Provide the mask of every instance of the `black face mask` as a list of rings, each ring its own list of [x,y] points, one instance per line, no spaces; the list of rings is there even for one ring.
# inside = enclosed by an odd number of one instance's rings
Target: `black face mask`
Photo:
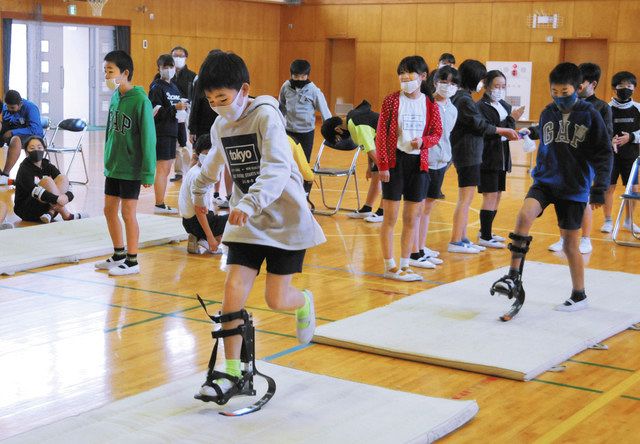
[[[310,80],[295,80],[291,79],[290,82],[291,86],[296,89],[302,88],[303,87],[311,82]]]
[[[44,157],[44,151],[40,150],[36,150],[28,153],[28,158],[34,163],[40,162]]]
[[[618,98],[622,101],[624,102],[628,101],[631,97],[634,91],[628,88],[622,88],[620,89],[616,89],[616,93]]]

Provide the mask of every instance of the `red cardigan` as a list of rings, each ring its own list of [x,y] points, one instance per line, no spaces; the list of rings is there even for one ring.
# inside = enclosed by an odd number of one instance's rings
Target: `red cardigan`
[[[398,116],[400,92],[396,92],[389,95],[384,99],[378,123],[376,135],[376,152],[378,168],[381,171],[386,171],[395,167],[396,161],[396,154],[398,134]],[[437,144],[441,138],[442,132],[442,126],[440,114],[438,106],[427,97],[426,100],[426,123],[422,138],[422,144],[420,148],[420,169],[423,171],[428,171],[428,149]]]

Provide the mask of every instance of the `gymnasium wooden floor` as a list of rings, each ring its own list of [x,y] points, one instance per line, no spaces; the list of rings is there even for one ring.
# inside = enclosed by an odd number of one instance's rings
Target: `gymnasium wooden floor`
[[[204,370],[211,350],[210,323],[193,295],[200,293],[215,311],[221,302],[224,277],[216,257],[187,255],[184,243],[144,249],[140,255],[142,274],[115,279],[93,270],[93,259],[74,265],[51,266],[0,279],[0,440]],[[284,366],[425,395],[457,399],[476,399],[481,410],[475,419],[443,442],[637,442],[640,432],[640,333],[628,330],[607,341],[609,351],[585,351],[567,362],[564,373],[547,373],[527,383],[319,345],[297,346],[292,314],[269,311],[263,299],[264,275],[260,275],[248,303],[257,321],[257,356]],[[295,285],[313,290],[320,324],[373,309],[422,290],[506,265],[510,255],[505,251],[490,251],[474,256],[449,255],[446,250],[457,191],[454,170],[447,174],[444,190],[447,198],[435,205],[428,245],[441,251],[445,263],[436,270],[424,270],[422,283],[398,283],[380,278],[382,271],[377,225],[349,219],[343,214],[318,218],[329,242],[308,252],[303,273],[294,278]],[[594,252],[584,258],[588,267],[635,272],[640,261],[640,249],[617,246],[599,231],[603,214],[596,211],[593,238]],[[102,208],[102,132],[90,132],[87,151],[91,177],[89,186],[75,186],[75,207],[99,216]],[[505,236],[513,227],[515,215],[530,182],[522,168],[510,176],[493,231]],[[558,237],[553,211],[549,211],[534,225],[532,249],[528,259],[552,263],[567,263],[563,256],[546,250]],[[139,212],[152,213],[153,193],[150,189],[142,192]],[[470,217],[469,234],[475,237],[480,199],[476,197]],[[167,203],[177,205],[178,185],[170,186]],[[13,192],[0,187],[0,199],[11,202]],[[350,191],[347,206],[354,206],[354,194]],[[368,187],[361,173],[361,191]],[[276,397],[272,402],[287,402]]]

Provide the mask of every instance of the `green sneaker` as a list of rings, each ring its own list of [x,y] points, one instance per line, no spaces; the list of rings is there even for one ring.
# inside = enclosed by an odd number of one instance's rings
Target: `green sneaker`
[[[302,294],[306,297],[306,302],[304,306],[296,311],[297,331],[296,330],[298,341],[302,344],[309,344],[313,338],[316,324],[314,302],[312,291],[307,290],[303,290]]]

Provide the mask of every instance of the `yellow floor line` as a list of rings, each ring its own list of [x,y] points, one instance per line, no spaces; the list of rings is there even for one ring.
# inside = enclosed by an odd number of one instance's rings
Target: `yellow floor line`
[[[636,371],[635,373],[597,398],[597,399],[590,403],[536,440],[534,444],[543,443],[550,443],[555,441],[585,420],[590,416],[613,400],[616,399],[636,383],[640,382],[640,371]]]

